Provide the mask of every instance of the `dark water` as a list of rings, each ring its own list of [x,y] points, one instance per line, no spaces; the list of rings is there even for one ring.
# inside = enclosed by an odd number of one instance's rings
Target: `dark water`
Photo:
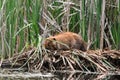
[[[32,73],[24,72],[20,72],[14,71],[16,72],[4,72],[0,73],[0,80],[120,80],[120,75],[119,73],[115,74],[111,73],[97,73],[83,72],[78,72],[72,71],[73,72],[66,71],[62,71],[52,72],[48,73],[50,72],[44,73],[46,72],[42,73],[38,72],[40,73]]]

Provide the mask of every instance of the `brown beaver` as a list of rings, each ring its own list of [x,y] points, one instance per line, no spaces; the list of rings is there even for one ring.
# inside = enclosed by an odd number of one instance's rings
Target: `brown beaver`
[[[44,45],[46,49],[53,50],[65,50],[74,49],[78,49],[84,51],[86,51],[87,47],[87,45],[85,41],[83,40],[81,36],[75,33],[71,32],[63,32],[59,34],[54,36],[49,37],[45,40]]]

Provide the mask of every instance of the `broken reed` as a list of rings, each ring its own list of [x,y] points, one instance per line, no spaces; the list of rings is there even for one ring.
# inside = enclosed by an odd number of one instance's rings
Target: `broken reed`
[[[76,32],[82,35],[86,42],[87,41],[90,46],[91,44],[93,49],[98,49],[102,43],[100,43],[101,35],[101,30],[104,32],[103,30],[107,28],[107,32],[106,32],[102,34],[108,45],[108,47],[112,45],[112,49],[117,48],[118,50],[120,39],[119,40],[120,34],[120,15],[119,17],[120,11],[120,4],[116,3],[120,3],[119,0],[113,1],[115,0],[107,0],[105,3],[105,0],[78,0],[69,1],[69,0],[64,1],[56,0],[55,1],[51,0],[48,1],[44,0],[15,0],[17,1],[11,0],[1,0],[0,3],[0,45],[1,43],[0,48],[1,58],[5,58],[10,57],[15,53],[22,53],[27,47],[31,46],[35,46],[38,44],[42,45],[40,41],[39,43],[39,34],[41,30],[43,34],[44,36],[41,37],[45,37],[52,33],[57,33],[61,31],[69,31]],[[105,16],[102,13],[103,4],[104,2],[105,14],[106,16],[103,18],[106,20],[101,19],[101,15]],[[101,22],[102,20],[104,24],[101,27]],[[108,33],[110,35],[105,35]],[[104,29],[100,29],[103,28],[104,26]]]

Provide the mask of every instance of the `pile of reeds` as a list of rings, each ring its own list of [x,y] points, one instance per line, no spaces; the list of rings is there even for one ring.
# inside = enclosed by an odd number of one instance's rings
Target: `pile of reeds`
[[[85,52],[79,50],[73,49],[75,50],[61,51],[45,51],[44,50],[43,55],[39,55],[35,48],[23,53],[22,55],[20,54],[15,55],[11,60],[10,58],[11,66],[12,67],[16,67],[14,66],[20,65],[16,68],[19,68],[26,67],[28,71],[50,71],[65,70],[69,70],[73,71],[76,70],[92,72],[100,72],[111,71],[115,71],[120,70],[120,55],[120,51],[112,50],[100,51],[102,50],[89,50]],[[6,67],[5,65],[2,67]]]

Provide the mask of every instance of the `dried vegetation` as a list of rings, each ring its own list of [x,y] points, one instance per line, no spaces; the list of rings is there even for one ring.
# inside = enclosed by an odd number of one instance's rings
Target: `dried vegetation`
[[[39,71],[51,71],[66,70],[75,71],[79,70],[80,71],[94,72],[98,72],[115,71],[119,71],[120,69],[120,51],[112,50],[103,50],[105,51],[97,50],[89,50],[85,52],[82,52],[84,51],[73,49],[75,50],[61,51],[43,51],[43,55],[39,55],[39,53],[36,48],[34,48],[28,51],[23,53],[22,55],[20,54],[15,55],[14,57],[9,60],[9,68],[10,66],[16,68],[14,67],[20,68],[24,67],[27,71],[34,71],[32,72]],[[4,63],[3,61],[3,66],[1,67],[8,67],[4,65],[6,64],[6,62],[5,64],[6,60]],[[8,64],[7,62],[7,66]],[[40,58],[41,57],[43,58]],[[8,62],[8,60],[7,61]]]

